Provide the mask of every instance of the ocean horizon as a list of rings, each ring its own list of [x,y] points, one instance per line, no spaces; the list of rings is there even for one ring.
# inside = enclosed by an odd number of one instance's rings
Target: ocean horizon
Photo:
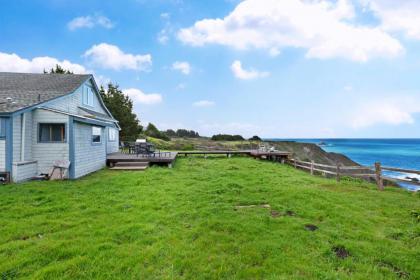
[[[360,138],[267,138],[266,141],[293,141],[297,142],[318,144],[321,148],[327,152],[331,152],[343,154],[359,164],[371,166],[376,162],[380,162],[383,166],[387,166],[408,169],[420,170],[420,139],[416,138],[366,138],[368,139]],[[386,172],[387,175],[398,178],[405,178],[407,177],[420,179],[420,175],[402,173],[398,172]],[[419,186],[408,184],[400,184],[402,187],[412,191],[416,191],[420,190]]]

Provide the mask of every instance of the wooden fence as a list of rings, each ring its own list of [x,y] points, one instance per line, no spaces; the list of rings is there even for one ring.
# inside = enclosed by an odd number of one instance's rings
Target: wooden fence
[[[312,161],[310,162],[306,161],[302,161],[291,158],[287,160],[287,163],[293,166],[310,172],[311,175],[320,174],[327,176],[334,176],[338,182],[341,177],[352,177],[369,179],[373,179],[376,183],[379,190],[384,190],[384,180],[390,181],[396,183],[405,183],[420,186],[420,182],[412,180],[406,179],[397,178],[385,176],[383,171],[390,171],[414,174],[420,175],[420,171],[416,170],[396,168],[392,167],[385,167],[378,163],[373,166],[355,166],[329,165],[316,163]]]

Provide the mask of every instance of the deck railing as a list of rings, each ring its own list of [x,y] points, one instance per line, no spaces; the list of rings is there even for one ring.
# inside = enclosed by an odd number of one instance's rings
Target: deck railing
[[[420,175],[420,171],[418,170],[405,169],[392,167],[385,167],[378,163],[373,166],[353,166],[331,165],[322,164],[313,162],[303,161],[291,158],[285,161],[296,168],[299,168],[308,171],[311,175],[320,174],[327,176],[335,176],[337,181],[340,181],[341,177],[350,177],[370,179],[375,181],[379,190],[384,190],[384,180],[396,183],[403,183],[420,186],[420,181],[391,177],[385,175],[383,171],[388,171],[397,172]]]

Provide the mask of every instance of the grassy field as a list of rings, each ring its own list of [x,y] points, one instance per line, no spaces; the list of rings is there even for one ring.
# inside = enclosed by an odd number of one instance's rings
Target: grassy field
[[[420,279],[420,225],[419,221],[420,195],[392,188],[380,193],[372,184],[355,181],[335,181],[311,176],[287,166],[245,158],[215,158],[201,159],[189,157],[177,160],[174,169],[155,167],[143,172],[115,172],[104,170],[77,181],[59,182],[34,182],[0,187],[0,279],[193,279]]]

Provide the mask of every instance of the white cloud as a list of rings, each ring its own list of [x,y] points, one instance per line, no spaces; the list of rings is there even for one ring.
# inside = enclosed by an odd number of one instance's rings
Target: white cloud
[[[184,90],[186,88],[186,84],[182,83],[181,83],[176,86],[176,90]]]
[[[183,62],[179,61],[173,62],[172,69],[175,70],[179,71],[185,75],[189,75],[191,71],[191,67],[189,63],[184,61]]]
[[[152,93],[148,94],[138,89],[134,88],[130,88],[128,89],[124,89],[122,90],[124,94],[130,97],[133,101],[135,103],[150,105],[161,103],[163,99],[161,95],[156,93]]]
[[[161,30],[158,34],[157,39],[160,44],[165,45],[169,40],[169,36],[168,32],[169,33],[168,29],[165,28]]]
[[[39,57],[35,57],[31,59],[22,58],[16,54],[12,53],[13,54],[4,53],[0,52],[0,71],[5,72],[13,72],[36,73],[41,73],[45,70],[49,70],[57,65],[59,65],[65,69],[69,70],[77,74],[83,74],[88,72],[84,66],[77,64],[71,62],[67,60],[59,60],[55,58],[46,56]]]
[[[215,105],[215,102],[206,100],[203,100],[195,102],[193,104],[194,107],[210,107]]]
[[[236,59],[231,66],[231,69],[234,74],[236,78],[246,80],[261,78],[269,76],[271,74],[268,72],[260,72],[252,68],[248,70],[246,70],[242,68],[242,63]]]
[[[158,34],[157,37],[158,42],[163,45],[167,44],[167,43],[170,39],[170,35],[173,31],[173,29],[170,22],[170,14],[168,13],[161,13],[160,17],[163,22],[164,22],[164,26]]]
[[[400,97],[398,98],[387,98],[380,100],[374,100],[367,102],[363,102],[363,105],[358,106],[353,110],[354,114],[352,115],[351,124],[353,128],[357,129],[369,127],[380,124],[391,125],[413,124],[415,122],[413,114],[420,113],[420,103],[414,99],[410,98],[404,98]]]
[[[385,30],[390,31],[402,31],[407,37],[420,40],[420,1],[416,0],[406,0],[402,1],[388,0],[359,0],[380,19],[382,23],[381,27]]]
[[[117,46],[105,43],[100,43],[102,44],[95,45],[85,52],[84,56],[90,60],[94,65],[107,69],[119,70],[126,69],[145,71],[152,65],[152,58],[150,54],[142,55],[137,55],[125,53],[120,49]]]
[[[69,30],[74,31],[78,29],[85,28],[92,28],[96,26],[100,26],[109,29],[114,27],[114,25],[112,21],[108,18],[104,16],[99,15],[95,15],[93,16],[85,16],[77,17],[68,22],[67,26]]]
[[[198,21],[191,27],[179,30],[178,37],[181,41],[192,46],[202,46],[206,44],[218,44],[244,50],[251,49],[265,49],[270,55],[277,56],[282,48],[290,47],[307,49],[306,57],[322,59],[333,58],[343,58],[355,61],[363,62],[375,57],[394,57],[405,52],[400,42],[378,27],[367,26],[352,23],[355,17],[354,6],[347,0],[330,1],[326,0],[311,1],[301,0],[244,0],[238,4],[234,10],[225,18],[205,19]]]

